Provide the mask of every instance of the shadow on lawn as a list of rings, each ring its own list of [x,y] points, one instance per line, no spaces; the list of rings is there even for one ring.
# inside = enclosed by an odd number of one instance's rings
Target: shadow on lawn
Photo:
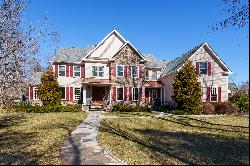
[[[186,117],[177,116],[175,117],[170,117],[172,118],[164,117],[160,117],[156,118],[158,119],[175,123],[186,126],[190,127],[199,128],[207,129],[212,130],[216,130],[228,132],[236,132],[248,134],[249,132],[249,128],[247,127],[239,126],[225,125],[221,124],[223,125],[207,122],[208,121],[199,120],[194,118]],[[190,123],[193,121],[194,121],[202,123],[203,124],[196,124],[194,125]],[[229,129],[232,127],[234,129]],[[206,126],[206,125],[210,125],[211,126]],[[229,128],[224,128],[227,127]]]
[[[18,164],[24,165],[28,165],[32,164],[33,165],[38,164],[37,161],[40,156],[37,155],[36,152],[26,152],[26,148],[27,148],[31,145],[31,141],[30,140],[37,134],[35,133],[29,133],[10,131],[5,131],[7,132],[2,132],[0,135],[0,165],[20,165]]]
[[[19,113],[21,114],[7,114],[3,116],[0,117],[0,128],[8,127],[13,126],[19,123],[22,123],[27,117],[23,114]]]
[[[142,148],[146,148],[151,152],[146,152],[152,158],[157,161],[161,164],[171,164],[171,162],[167,159],[171,158],[176,159],[185,164],[217,164],[221,165],[230,164],[249,164],[249,145],[248,141],[227,139],[214,135],[204,133],[200,134],[184,132],[177,132],[165,131],[149,129],[125,130],[111,124],[106,121],[103,121],[101,130],[121,137],[139,144]],[[134,136],[139,133],[142,137]],[[160,155],[166,157],[156,157]]]

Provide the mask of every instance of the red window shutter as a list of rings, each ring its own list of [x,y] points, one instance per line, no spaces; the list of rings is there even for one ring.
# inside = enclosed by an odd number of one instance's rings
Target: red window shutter
[[[127,66],[127,76],[130,77],[131,77],[131,66]]]
[[[69,87],[66,87],[66,100],[69,100]]]
[[[210,76],[212,72],[211,71],[211,62],[208,62],[208,76]]]
[[[129,101],[132,101],[132,89],[133,88],[129,87]]]
[[[73,100],[73,87],[70,87],[70,100]]]
[[[142,101],[142,88],[140,88],[140,94],[139,92],[140,97],[140,101]]]
[[[139,64],[139,77],[142,78],[143,73],[142,68],[141,64],[140,66]]]
[[[127,77],[127,66],[125,64],[124,69],[124,77]]]
[[[196,62],[196,69],[198,76],[200,73],[199,74],[200,69],[200,65],[199,62]]]
[[[221,87],[218,87],[218,102],[221,102]]]
[[[33,86],[30,86],[29,93],[30,100],[33,100]]]
[[[127,101],[127,87],[124,87],[124,101]]]
[[[53,72],[55,72],[55,76],[58,77],[58,64],[55,64],[54,67],[55,71]]]
[[[66,77],[69,77],[69,65],[66,64]]]
[[[113,87],[113,91],[112,96],[113,101],[116,101],[116,87]]]
[[[73,77],[73,65],[68,66],[70,67],[70,77]]]
[[[116,77],[116,64],[114,64],[113,69],[113,77]]]
[[[85,66],[84,63],[81,67],[81,78],[85,78]]]
[[[207,101],[210,101],[210,87],[207,87],[207,94],[206,92],[207,96]]]

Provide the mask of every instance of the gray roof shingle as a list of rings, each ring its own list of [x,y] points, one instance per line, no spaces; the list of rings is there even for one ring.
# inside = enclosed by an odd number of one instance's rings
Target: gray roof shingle
[[[164,75],[169,74],[169,73],[174,71],[181,67],[185,62],[187,60],[204,44],[205,43],[202,43],[192,49],[185,53],[173,60],[167,63],[161,75],[163,76]]]
[[[53,57],[52,60],[54,62],[64,62],[68,63],[81,62],[83,57],[91,50],[96,46],[94,45],[90,45],[85,48],[73,48],[75,47],[67,48],[60,48]]]
[[[161,68],[165,66],[168,62],[169,61],[164,60],[160,60],[156,58],[153,54],[143,54],[143,56],[149,61],[147,62],[146,62],[145,66],[149,68]]]
[[[29,83],[32,85],[37,85],[41,83],[41,77],[44,72],[36,72],[32,73]]]

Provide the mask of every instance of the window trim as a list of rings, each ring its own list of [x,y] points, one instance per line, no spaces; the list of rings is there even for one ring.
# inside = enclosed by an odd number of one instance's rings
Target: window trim
[[[73,65],[73,77],[81,77],[81,66],[75,65]],[[75,76],[75,67],[79,67],[79,70],[80,76]]]
[[[140,96],[139,92],[139,88],[137,87],[133,87],[132,88],[132,101],[139,101],[139,96]],[[138,94],[138,99],[136,100],[134,100],[135,97],[134,92],[136,91],[133,91],[137,88]]]
[[[61,100],[66,100],[66,87],[64,86],[60,86],[60,88],[64,88],[65,89],[64,94],[65,98],[61,98]]]
[[[138,66],[134,66],[137,68],[137,76],[135,77],[134,78],[139,78],[139,67]],[[133,73],[132,75],[133,72],[133,66],[130,66],[131,71],[130,69],[131,73],[131,76],[133,79]]]
[[[210,86],[210,102],[218,102],[218,86]],[[212,93],[212,88],[216,88],[216,101],[212,101],[211,99],[212,95],[211,91]]]
[[[92,65],[91,68],[91,77],[104,77],[105,73],[105,66],[103,65]],[[94,76],[93,73],[93,67],[97,67],[98,68],[97,72],[97,76]],[[100,70],[98,69],[101,67],[103,67],[103,76],[100,76],[99,74]]]
[[[124,65],[116,65],[116,77],[124,77]],[[118,66],[122,66],[123,70],[123,75],[122,76],[118,76]]]
[[[58,76],[62,77],[66,77],[66,65],[58,65]],[[64,73],[65,71],[65,75],[64,76],[60,76],[60,66],[64,66],[65,68]]]
[[[81,100],[81,87],[79,86],[80,87],[76,86],[78,87],[73,87],[73,100],[77,100],[77,101]],[[78,99],[74,98],[76,97],[75,94],[75,89],[78,88],[80,89],[80,98]]]
[[[39,90],[38,89],[37,87],[32,87],[33,96],[33,100],[39,100],[37,92],[36,93],[34,92]]]
[[[116,101],[124,101],[124,86],[118,86],[120,87],[116,87]],[[118,93],[118,88],[122,88],[123,90],[123,99],[122,100],[118,100],[118,95],[117,91]]]
[[[151,80],[157,80],[157,70],[151,70]],[[156,72],[156,79],[153,79],[153,73]]]
[[[199,74],[202,75],[208,75],[208,62],[206,61],[204,62],[199,62]],[[206,74],[202,74],[201,71],[201,63],[206,63]],[[202,69],[204,69],[203,67]]]

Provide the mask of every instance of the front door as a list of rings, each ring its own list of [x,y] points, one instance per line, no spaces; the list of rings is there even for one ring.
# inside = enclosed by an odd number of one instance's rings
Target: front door
[[[92,99],[93,105],[99,105],[103,103],[103,99],[105,95],[105,87],[92,87]]]

